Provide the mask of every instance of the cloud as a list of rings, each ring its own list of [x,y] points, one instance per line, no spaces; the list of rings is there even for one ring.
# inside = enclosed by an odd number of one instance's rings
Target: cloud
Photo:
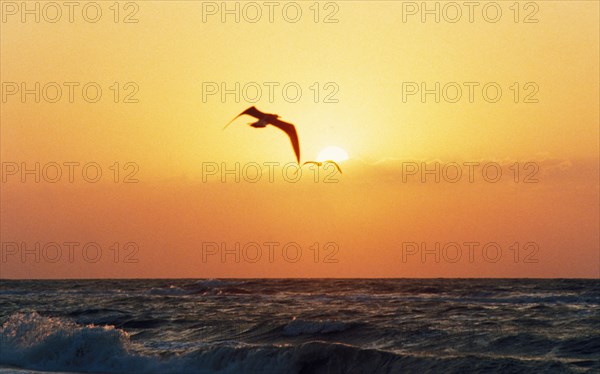
[[[383,183],[422,184],[476,184],[483,183],[536,184],[540,185],[557,184],[572,184],[593,186],[598,186],[599,164],[598,159],[579,159],[575,160],[549,157],[545,155],[531,160],[503,158],[505,159],[407,159],[385,158],[374,161],[360,160],[355,159],[344,163],[344,178],[367,181],[372,184]]]

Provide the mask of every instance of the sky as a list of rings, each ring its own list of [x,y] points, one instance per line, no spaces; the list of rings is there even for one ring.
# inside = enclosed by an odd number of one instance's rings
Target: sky
[[[71,9],[62,3],[1,1],[0,8],[1,140],[0,278],[5,278],[424,277],[600,278],[599,117],[599,4],[593,1],[477,2],[472,9],[460,2],[363,1],[229,2],[175,1],[79,2]],[[224,131],[225,124],[252,104],[297,126],[303,162],[317,159],[320,152],[331,145],[347,151],[348,160],[338,160],[342,174],[327,166],[298,168],[287,135],[271,125],[259,130],[246,125],[252,118],[240,118]]]

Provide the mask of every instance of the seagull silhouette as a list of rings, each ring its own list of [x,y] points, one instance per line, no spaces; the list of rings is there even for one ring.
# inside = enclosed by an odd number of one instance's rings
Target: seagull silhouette
[[[224,129],[239,117],[243,115],[249,115],[259,120],[248,124],[255,128],[263,128],[270,124],[284,131],[289,137],[295,153],[298,164],[300,163],[300,150],[299,141],[296,129],[294,125],[283,121],[279,119],[279,115],[275,114],[263,113],[254,106],[252,106],[241,113],[229,122],[224,128]]]
[[[329,163],[334,164],[338,171],[342,174],[341,168],[340,167],[335,161],[331,160],[327,160],[322,162],[312,161],[308,161],[303,163],[302,166],[306,165],[307,164],[313,164],[319,167],[324,166],[322,165],[327,164]]]

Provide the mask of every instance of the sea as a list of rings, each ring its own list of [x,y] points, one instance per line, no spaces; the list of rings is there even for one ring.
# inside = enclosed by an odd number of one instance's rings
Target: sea
[[[158,373],[245,374],[468,373],[600,373],[600,279],[233,279],[137,279],[133,280],[0,280],[0,373]]]

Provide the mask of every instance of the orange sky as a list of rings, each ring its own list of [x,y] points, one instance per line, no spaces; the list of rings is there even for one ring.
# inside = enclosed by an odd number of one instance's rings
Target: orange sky
[[[2,1],[0,23],[1,104],[0,153],[2,165],[0,278],[163,277],[600,277],[599,230],[599,4],[591,1],[520,2],[518,16],[512,2],[497,2],[503,14],[496,23],[486,21],[494,14],[489,1],[480,3],[469,23],[467,7],[456,24],[446,20],[454,14],[449,2],[440,2],[440,23],[411,6],[422,2],[319,2],[296,2],[302,16],[292,24],[296,4],[279,2],[270,23],[266,7],[257,23],[248,22],[255,14],[248,2],[240,2],[240,22],[230,13],[223,24],[221,2],[122,2],[117,16],[111,2],[98,2],[102,12],[98,22],[88,22],[96,9],[75,8],[71,23],[65,7],[56,23],[47,22],[57,10],[40,1],[39,23],[19,3]],[[251,104],[297,125],[304,161],[316,159],[320,150],[334,144],[350,154],[336,183],[325,183],[325,169],[316,181],[307,167],[296,184],[282,175],[284,164],[295,161],[286,135],[275,128],[252,129],[243,118],[222,132],[222,126]],[[408,88],[433,89],[439,81],[439,103],[433,93],[408,95]],[[239,163],[239,183],[232,174],[221,180],[222,167],[232,169]],[[40,83],[39,104],[32,93],[21,96],[23,88],[33,90]],[[97,183],[86,181],[81,170],[87,163],[85,178],[94,179],[96,169],[103,171]],[[39,183],[22,168],[32,169],[39,163]],[[459,165],[463,176],[452,184],[453,165]],[[256,163],[263,168],[260,180],[252,184]],[[239,82],[240,91],[221,97],[221,88],[234,89]],[[276,162],[272,184],[265,163]],[[433,174],[420,174],[439,165],[439,184]],[[502,167],[502,178],[492,183],[496,166]],[[86,102],[95,96],[95,86],[103,90],[96,103]],[[497,86],[503,91],[497,102],[491,102]],[[469,180],[469,163],[475,163],[472,184]],[[63,174],[53,184],[57,164]],[[452,104],[458,86],[463,94]],[[69,183],[69,164],[73,169],[73,183]],[[57,86],[63,95],[54,103]],[[261,97],[252,103],[258,86]]]

